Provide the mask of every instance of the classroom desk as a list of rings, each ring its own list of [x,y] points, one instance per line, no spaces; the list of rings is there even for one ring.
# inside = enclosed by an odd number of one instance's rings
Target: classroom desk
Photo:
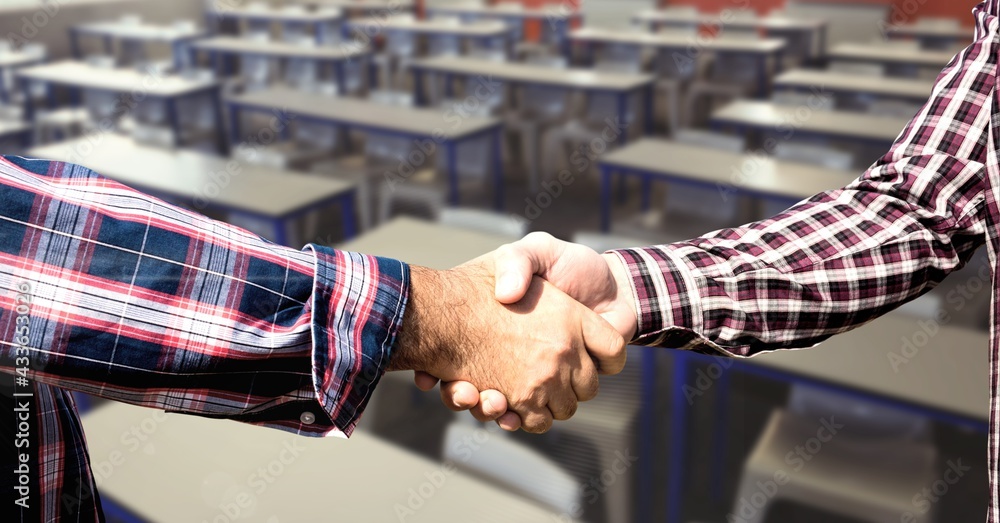
[[[413,11],[416,6],[415,0],[295,0],[299,3],[312,6],[323,7],[334,7],[339,8],[349,14],[359,13],[384,17]]]
[[[920,49],[901,48],[873,43],[842,43],[833,47],[828,53],[827,58],[833,60],[874,63],[885,65],[910,66],[928,68],[938,70],[943,68],[953,57],[954,53],[947,51]]]
[[[746,100],[737,100],[716,110],[711,117],[713,128],[731,126],[741,130],[774,131],[786,134],[810,135],[851,140],[877,145],[891,145],[910,121],[910,117],[877,116],[859,112],[831,110],[812,110],[807,107],[778,105],[768,101]]]
[[[373,36],[373,29],[378,34],[384,34],[389,31],[406,32],[423,35],[444,35],[470,39],[480,42],[483,46],[489,47],[492,42],[501,42],[498,48],[508,49],[508,36],[511,30],[505,23],[498,21],[483,21],[464,23],[439,19],[429,19],[419,20],[406,17],[375,17],[351,19],[345,24],[348,31],[353,30],[364,33],[368,37]]]
[[[691,37],[666,33],[646,33],[589,27],[573,30],[569,37],[572,43],[584,46],[586,55],[591,55],[593,44],[620,44],[651,48],[664,52],[686,53],[692,47],[717,53],[727,53],[750,57],[757,62],[758,95],[762,96],[766,94],[768,85],[768,59],[772,60],[774,71],[779,71],[781,67],[781,57],[786,48],[786,40],[778,38],[770,38],[757,40],[733,38],[717,38],[700,40],[696,43]]]
[[[282,245],[290,245],[288,231],[295,220],[312,211],[339,204],[342,213],[344,236],[350,238],[356,233],[354,209],[356,187],[353,183],[258,166],[241,164],[231,159],[189,150],[170,150],[137,144],[132,139],[106,132],[98,137],[83,137],[63,142],[33,148],[28,152],[33,157],[70,162],[78,162],[100,174],[150,194],[188,203],[196,208],[210,208],[243,215],[269,223],[274,228],[270,239]]]
[[[191,44],[192,61],[196,61],[198,53],[207,53],[215,69],[230,75],[233,69],[232,58],[236,56],[259,56],[286,59],[302,59],[314,61],[321,65],[325,64],[329,66],[333,75],[337,80],[339,93],[345,92],[346,76],[343,62],[357,59],[361,59],[367,62],[370,57],[370,51],[367,47],[349,46],[307,46],[281,41],[261,41],[230,36],[218,36],[196,41]]]
[[[359,429],[348,441],[340,438],[310,438],[236,422],[172,413],[113,402],[86,413],[81,419],[101,496],[133,513],[124,515],[126,520],[203,522],[208,521],[333,521],[430,523],[453,521],[546,523],[564,520],[541,506],[466,473],[415,454]],[[427,477],[439,473],[445,481],[434,488]],[[433,487],[429,496],[420,498],[418,493]],[[417,497],[412,510],[409,499]]]
[[[821,192],[842,187],[855,179],[859,173],[779,160],[764,156],[722,151],[718,149],[682,144],[670,140],[646,138],[602,156],[599,161],[602,180],[601,203],[601,226],[603,231],[610,231],[611,213],[611,180],[614,175],[640,177],[642,181],[642,210],[648,209],[651,182],[657,180],[724,188],[733,192],[793,203]]]
[[[933,87],[933,81],[907,78],[876,77],[833,71],[805,69],[796,69],[782,73],[773,80],[775,89],[782,88],[803,91],[808,91],[815,88],[818,92],[825,92],[874,95],[880,98],[923,102],[927,100]]]
[[[582,23],[584,17],[582,13],[574,9],[551,5],[545,6],[525,6],[520,3],[504,3],[492,5],[474,4],[458,4],[426,7],[427,12],[434,15],[457,16],[464,21],[483,19],[491,19],[502,20],[510,26],[521,25],[526,21],[540,21],[552,27],[558,45],[562,50],[567,50],[569,27],[574,24]]]
[[[494,204],[498,211],[503,208],[503,171],[501,157],[502,120],[494,118],[468,116],[461,118],[456,115],[433,109],[390,106],[354,98],[333,97],[293,90],[286,87],[275,87],[238,95],[225,100],[230,108],[231,126],[231,139],[234,143],[239,141],[240,115],[243,111],[273,112],[279,111],[294,115],[296,119],[317,121],[365,131],[431,141],[434,149],[443,145],[446,157],[449,186],[449,202],[453,205],[459,204],[459,174],[457,168],[457,145],[463,141],[491,134],[493,144],[491,158],[483,160],[491,162],[494,176]],[[418,170],[422,165],[410,166]]]
[[[645,100],[646,133],[651,131],[654,76],[647,74],[627,74],[612,72],[605,72],[582,68],[559,69],[514,62],[496,62],[477,58],[457,57],[437,57],[413,61],[410,67],[414,75],[414,98],[418,104],[426,103],[423,91],[423,75],[427,73],[445,75],[445,86],[451,85],[450,78],[455,75],[466,77],[482,76],[517,85],[527,84],[556,86],[586,92],[615,94],[618,98],[618,115],[621,122],[627,122],[627,98],[629,94],[643,92]],[[626,139],[623,133],[622,140]]]
[[[24,86],[30,82],[40,82],[48,86],[50,106],[55,105],[53,86],[69,88],[74,105],[79,103],[79,92],[86,89],[110,92],[125,96],[157,98],[164,101],[175,141],[179,139],[181,131],[177,105],[178,99],[210,92],[215,100],[215,106],[217,130],[221,135],[223,128],[220,98],[220,83],[215,80],[195,80],[172,74],[165,75],[149,70],[145,72],[130,68],[105,69],[83,62],[67,60],[19,69],[17,75]],[[32,122],[34,115],[34,102],[29,95],[25,100],[25,119]],[[121,109],[129,109],[130,102],[121,99]],[[225,141],[220,140],[220,147]]]
[[[82,59],[82,52],[80,44],[81,37],[88,36],[102,38],[105,54],[113,54],[114,41],[137,43],[141,44],[154,42],[163,43],[170,45],[175,57],[175,65],[183,53],[182,49],[185,43],[205,35],[204,31],[197,28],[190,30],[178,28],[170,25],[156,25],[144,23],[136,24],[123,23],[118,21],[79,24],[72,26],[69,31],[72,56],[78,59]]]
[[[286,31],[300,27],[312,27],[317,45],[329,42],[331,37],[337,34],[336,26],[343,18],[343,11],[337,8],[328,8],[320,10],[300,11],[291,11],[266,5],[261,8],[232,5],[206,11],[206,17],[217,24],[228,19],[237,22],[245,21],[249,25],[269,29],[272,23],[280,24]]]
[[[25,53],[21,51],[9,51],[0,53],[0,103],[9,103],[10,99],[10,94],[4,77],[8,70],[15,71],[19,68],[45,62],[45,56],[32,53]]]
[[[826,19],[788,16],[768,16],[762,17],[722,19],[720,14],[696,13],[651,9],[641,11],[632,16],[633,22],[645,25],[654,31],[661,27],[685,27],[718,26],[740,29],[753,29],[762,30],[770,34],[806,33],[815,44],[810,51],[811,57],[821,57],[825,54],[826,42],[826,34],[829,23]]]
[[[974,30],[968,27],[956,26],[952,27],[909,23],[911,24],[893,25],[886,26],[885,35],[890,38],[912,38],[920,41],[925,48],[947,47],[958,43],[967,44],[972,42],[974,35]]]
[[[21,121],[0,120],[0,139],[14,136],[20,138],[20,145],[23,147],[27,147],[30,142],[33,129],[28,123]]]

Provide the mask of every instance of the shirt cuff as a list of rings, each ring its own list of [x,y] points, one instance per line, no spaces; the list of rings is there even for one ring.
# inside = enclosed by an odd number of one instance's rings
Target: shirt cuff
[[[396,338],[401,326],[408,297],[410,270],[408,265],[400,261],[310,245],[316,256],[316,281],[312,299],[313,381],[319,403],[339,431],[348,436],[352,433],[374,389],[389,363]]]
[[[613,250],[609,252],[619,257],[630,277],[637,314],[637,333],[632,342],[640,345],[664,347],[701,352],[709,354],[733,356],[731,352],[724,349],[701,334],[704,326],[702,305],[696,271],[675,256],[670,246]]]

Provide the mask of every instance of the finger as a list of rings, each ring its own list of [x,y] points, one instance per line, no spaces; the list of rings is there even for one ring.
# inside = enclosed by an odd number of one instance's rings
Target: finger
[[[530,411],[517,413],[521,416],[522,422],[522,429],[529,433],[540,434],[547,432],[551,428],[553,421],[553,416],[547,407],[539,409],[534,409]]]
[[[517,431],[522,425],[521,417],[514,411],[509,410],[496,421],[499,427],[506,431],[513,432]]]
[[[588,356],[581,357],[580,367],[573,372],[572,377],[572,386],[577,400],[581,402],[589,401],[596,397],[599,390],[599,381],[598,372],[593,360]]]
[[[513,304],[523,298],[528,289],[535,271],[535,265],[531,252],[523,249],[518,242],[502,246],[498,249],[494,258],[495,284],[495,296],[498,301],[505,304]]]
[[[479,403],[480,394],[477,388],[470,383],[461,381],[453,382],[442,382],[440,387],[442,402],[450,409],[456,411],[468,410]]]
[[[626,361],[626,344],[620,333],[596,313],[586,310],[583,314],[582,322],[584,342],[589,353],[596,362],[598,371],[602,374],[617,374],[623,369]]]
[[[578,402],[574,394],[569,394],[563,395],[550,401],[548,408],[551,413],[554,420],[568,420],[576,413],[578,406]]]
[[[485,390],[480,393],[478,404],[470,409],[473,416],[480,422],[486,422],[496,420],[507,412],[507,401],[505,396],[497,390]]]
[[[422,391],[429,391],[435,387],[439,380],[435,377],[425,372],[419,371],[415,371],[414,378],[415,385]]]

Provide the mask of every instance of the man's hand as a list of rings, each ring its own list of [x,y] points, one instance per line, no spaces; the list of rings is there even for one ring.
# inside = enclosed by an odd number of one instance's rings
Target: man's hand
[[[545,432],[554,419],[567,419],[575,413],[578,401],[590,400],[598,391],[597,371],[618,373],[624,365],[624,341],[618,332],[599,316],[540,278],[533,278],[522,290],[523,297],[514,304],[501,304],[495,298],[494,255],[488,255],[455,269],[439,272],[417,267],[412,268],[410,300],[390,370],[412,369],[471,387],[477,400],[482,399],[477,389],[494,389],[496,393],[487,393],[483,407],[516,413],[528,432]],[[460,397],[450,402],[450,407],[461,408]],[[491,394],[504,405],[490,405]]]
[[[501,247],[493,255],[496,277],[496,299],[502,303],[514,303],[523,297],[535,275],[543,278],[602,316],[627,340],[632,339],[637,329],[637,318],[633,293],[628,274],[618,258],[613,255],[601,255],[587,247],[562,241],[544,233],[531,233],[520,241]],[[522,423],[516,412],[507,412],[507,402],[503,395],[495,390],[480,391],[469,382],[445,380],[441,387],[442,402],[456,410],[471,410],[474,416],[481,421],[498,420],[498,425],[507,430],[516,430]],[[419,372],[415,376],[416,385],[423,390],[430,390],[439,381],[435,375]]]

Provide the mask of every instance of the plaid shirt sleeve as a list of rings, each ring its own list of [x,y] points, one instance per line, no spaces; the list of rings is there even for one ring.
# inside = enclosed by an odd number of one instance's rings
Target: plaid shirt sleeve
[[[272,244],[246,231],[161,202],[76,165],[8,157],[0,160],[0,285],[5,297],[0,309],[0,372],[15,373],[15,289],[25,283],[30,290],[30,331],[26,339],[30,360],[29,377],[37,382],[140,405],[274,427],[306,435],[350,435],[387,364],[402,320],[408,289],[409,267],[400,262],[311,245],[300,251]]]
[[[774,218],[671,245],[615,251],[631,274],[640,317],[636,343],[689,349],[733,356],[749,356],[764,350],[810,346],[836,333],[857,327],[928,290],[954,269],[959,268],[986,239],[986,162],[993,107],[998,46],[995,1],[976,7],[976,41],[953,59],[938,77],[930,99],[901,133],[889,151],[848,187],[819,194],[796,205]]]

